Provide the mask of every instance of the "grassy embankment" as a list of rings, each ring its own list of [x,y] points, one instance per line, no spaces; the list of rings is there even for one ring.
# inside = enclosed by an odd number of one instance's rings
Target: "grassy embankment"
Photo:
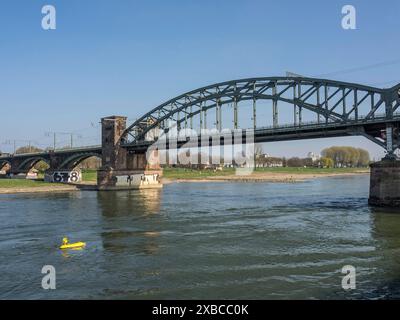
[[[87,170],[82,170],[82,181],[85,182],[93,182],[97,181],[97,170],[93,169],[85,169]]]
[[[26,188],[45,187],[50,184],[39,179],[43,179],[43,174],[38,175],[39,180],[14,179],[0,179],[0,188],[14,189],[22,188]],[[97,174],[96,170],[82,170],[82,176],[83,182],[95,182],[97,179]],[[52,183],[51,186],[65,186],[65,184],[57,183]]]
[[[42,187],[49,186],[49,183],[42,181],[38,180],[38,181],[33,180],[19,179],[0,179],[0,188],[5,188],[9,189],[18,188],[29,188]],[[52,184],[55,185],[62,186],[62,184],[61,184],[55,183],[57,184]]]
[[[286,167],[282,168],[258,168],[254,171],[254,175],[266,173],[277,174],[290,174],[294,175],[299,174],[299,175],[306,174],[315,175],[322,174],[320,175],[329,174],[344,174],[351,173],[368,172],[369,168],[299,168]],[[201,179],[211,177],[223,177],[235,175],[236,170],[233,168],[224,168],[223,171],[202,170],[179,168],[165,168],[163,171],[163,177],[170,179]],[[83,182],[92,182],[97,180],[97,170],[82,170],[82,176]]]
[[[313,175],[323,175],[342,174],[346,174],[367,172],[370,170],[367,168],[299,168],[285,167],[283,168],[257,168],[253,173],[253,175],[269,173],[274,174],[281,174],[302,175],[306,174]],[[231,168],[226,168],[222,171],[202,170],[196,170],[180,168],[165,168],[163,174],[165,178],[170,179],[176,179],[180,180],[189,179],[205,179],[211,177],[223,177],[235,175],[235,169]]]

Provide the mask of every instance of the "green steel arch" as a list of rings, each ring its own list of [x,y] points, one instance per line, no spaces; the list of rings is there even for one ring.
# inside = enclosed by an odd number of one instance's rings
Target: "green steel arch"
[[[125,130],[121,139],[123,145],[143,141],[147,133],[156,128],[167,129],[166,121],[171,120],[177,123],[178,129],[184,121],[185,124],[198,114],[201,122],[209,109],[217,109],[215,122],[217,129],[221,129],[221,107],[225,104],[234,104],[234,127],[237,128],[238,124],[237,106],[239,102],[249,100],[253,101],[253,109],[254,129],[256,125],[256,101],[261,100],[271,100],[273,104],[273,127],[279,127],[278,118],[278,103],[282,102],[293,105],[294,114],[292,126],[301,126],[302,122],[301,114],[302,110],[308,110],[314,113],[326,123],[365,122],[374,120],[378,115],[378,111],[383,105],[385,119],[389,120],[393,118],[400,104],[400,84],[390,89],[384,89],[353,83],[323,79],[300,77],[265,77],[261,78],[252,78],[228,81],[207,86],[180,95],[158,106],[138,119]],[[359,112],[360,105],[368,103],[368,111],[363,114]]]

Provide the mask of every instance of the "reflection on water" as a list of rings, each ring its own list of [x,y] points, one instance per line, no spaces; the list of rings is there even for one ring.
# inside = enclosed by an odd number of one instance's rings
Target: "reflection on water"
[[[64,258],[69,258],[73,256],[73,253],[82,251],[85,249],[83,248],[70,248],[72,249],[67,249],[61,250],[61,253]]]
[[[163,221],[155,215],[159,215],[162,192],[158,189],[143,189],[134,191],[118,192],[98,192],[99,205],[103,219],[103,230],[101,236],[104,250],[108,250],[116,252],[122,252],[132,250],[146,254],[156,254],[158,250],[158,244],[157,239],[160,235],[158,229]],[[131,225],[136,220],[140,221],[151,217],[152,222],[148,226],[149,230],[143,230]],[[136,239],[138,243],[132,244],[132,239]]]
[[[244,299],[286,299],[316,299],[400,298],[400,212],[371,208],[367,205],[368,187],[368,176],[327,178],[293,184],[267,183],[186,183],[165,185],[163,190],[147,190],[112,192],[91,192],[87,191],[55,194],[0,195],[0,273],[0,298],[113,298],[151,299],[155,298]],[[346,293],[341,287],[341,267],[351,264],[357,269],[357,289]],[[57,290],[47,291],[41,289],[41,267],[46,264],[54,265],[57,273]],[[84,241],[88,245],[80,251],[59,250],[60,240],[67,235],[71,242]]]
[[[159,213],[162,195],[162,189],[141,189],[139,190],[113,192],[105,191],[98,192],[97,196],[99,201],[99,205],[102,211],[103,217],[112,218],[118,216],[128,216],[133,214],[137,216],[146,216]]]

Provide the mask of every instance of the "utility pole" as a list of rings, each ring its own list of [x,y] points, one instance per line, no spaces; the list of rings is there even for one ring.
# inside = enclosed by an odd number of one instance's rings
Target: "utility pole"
[[[6,140],[4,144],[11,145],[13,146],[13,152],[15,155],[17,148],[17,142],[29,143],[28,144],[28,151],[26,152],[31,153],[32,151],[32,143],[34,143],[34,141],[32,140],[24,140],[15,139],[11,140]],[[26,148],[26,145],[25,146]]]
[[[15,139],[13,140],[8,140],[4,142],[4,144],[11,145],[13,145],[13,152],[15,155],[16,149],[16,141]]]
[[[69,132],[54,132],[50,131],[52,132],[46,132],[45,135],[49,137],[51,134],[53,137],[53,150],[56,150],[57,139],[57,135],[69,135],[70,137],[70,148],[73,148],[74,142],[74,137],[75,133]],[[78,138],[81,138],[80,134],[79,136],[78,134]]]

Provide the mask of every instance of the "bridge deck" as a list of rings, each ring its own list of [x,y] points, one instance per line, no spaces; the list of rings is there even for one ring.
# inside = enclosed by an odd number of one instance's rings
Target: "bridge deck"
[[[375,133],[386,128],[386,124],[390,122],[394,124],[400,125],[400,115],[396,115],[389,121],[383,117],[373,119],[362,122],[351,120],[344,123],[333,122],[329,123],[325,123],[311,122],[296,126],[291,125],[275,127],[265,127],[254,129],[254,142],[257,143],[307,139],[324,138],[346,136],[363,135],[363,133],[373,132]],[[171,145],[179,147],[185,146],[186,147],[201,147],[207,137],[209,141],[208,146],[215,142],[220,136],[220,144],[224,146],[224,134],[214,133],[205,137],[200,134],[197,136],[188,136],[177,139],[176,135],[169,137],[163,136],[157,141],[159,149],[169,149]],[[134,151],[141,151],[145,150],[156,141],[143,141],[141,142],[124,144],[123,146],[129,150]],[[243,139],[240,141],[233,141],[233,143],[240,144],[245,142],[246,133],[243,130]],[[232,130],[232,134],[236,131]]]

